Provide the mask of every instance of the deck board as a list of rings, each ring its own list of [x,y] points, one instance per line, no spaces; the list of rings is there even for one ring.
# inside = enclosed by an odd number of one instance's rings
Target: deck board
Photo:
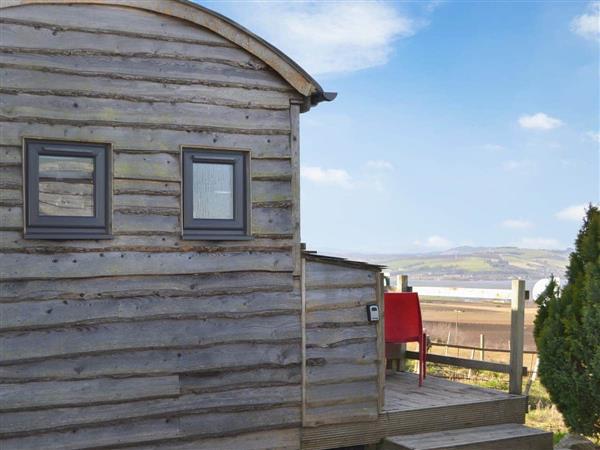
[[[427,378],[423,386],[419,389],[416,375],[403,372],[387,373],[386,379],[384,411],[403,411],[426,408],[456,405],[485,401],[507,399],[519,397],[504,392],[467,385],[431,376]]]
[[[374,444],[389,436],[403,435],[481,426],[488,426],[509,423],[524,423],[527,401],[525,396],[514,395],[491,389],[481,388],[430,376],[425,381],[423,387],[419,388],[417,374],[401,372],[388,372],[386,377],[384,409],[375,421],[359,421],[314,427],[304,427],[302,435],[302,448],[316,450],[355,445]]]

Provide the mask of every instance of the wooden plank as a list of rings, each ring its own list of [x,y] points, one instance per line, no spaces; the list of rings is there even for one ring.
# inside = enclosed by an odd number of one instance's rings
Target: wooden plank
[[[292,194],[291,183],[288,181],[266,181],[254,180],[251,184],[251,193],[253,202],[279,202],[292,201]]]
[[[521,369],[523,365],[524,329],[525,299],[525,280],[512,280],[511,303],[511,324],[509,374],[509,392],[513,394],[522,394],[522,378],[523,374]]]
[[[187,125],[193,126],[200,123],[205,127],[258,130],[278,130],[284,133],[289,130],[289,111],[232,108],[226,106],[210,105],[194,103],[154,103],[112,99],[83,97],[22,94],[16,95],[5,92],[0,98],[0,114],[10,118],[23,117],[34,117],[55,119],[61,118],[92,122],[114,122],[122,124],[169,125],[181,126],[184,130]]]
[[[293,341],[276,341],[260,343],[245,343],[223,344],[202,348],[179,348],[148,350],[139,350],[123,353],[104,353],[104,354],[47,359],[39,361],[0,366],[0,381],[30,381],[72,379],[86,379],[104,376],[140,376],[193,373],[197,374],[210,373],[214,375],[233,370],[248,369],[257,370],[261,367],[280,367],[292,364],[299,364],[301,360],[300,339]]]
[[[20,166],[7,166],[3,167],[0,167],[0,188],[5,188],[14,189],[21,188],[23,184],[22,181],[22,170]]]
[[[324,385],[315,385],[309,384],[307,387],[307,406],[310,414],[310,409],[325,406],[362,402],[363,401],[377,400],[378,394],[377,381],[374,377],[372,380],[330,384]],[[377,407],[375,407],[373,412],[377,413]]]
[[[18,206],[22,205],[23,200],[22,199],[22,193],[21,189],[0,189],[0,204],[3,206]]]
[[[236,409],[265,408],[283,404],[298,403],[300,396],[300,389],[298,385],[257,387],[229,390],[199,394],[187,394],[173,398],[145,399],[141,397],[139,401],[97,405],[89,405],[74,407],[65,407],[34,411],[12,412],[1,414],[0,433],[7,433],[43,432],[85,426],[97,425],[105,423],[152,417],[173,417],[188,413],[230,410]]]
[[[307,379],[311,386],[318,384],[325,384],[334,383],[342,381],[354,381],[367,379],[369,378],[374,379],[377,377],[378,369],[376,363],[358,364],[345,363],[331,364],[327,362],[323,365],[311,366],[307,367]]]
[[[131,447],[132,450],[223,450],[239,449],[250,450],[263,450],[267,448],[282,450],[297,450],[300,446],[300,428],[291,428],[245,433],[234,436],[211,438],[201,438],[179,442],[172,442],[153,445],[145,445],[142,447]]]
[[[71,73],[67,70],[56,73],[48,72],[38,68],[27,69],[14,64],[9,67],[0,67],[0,76],[3,80],[3,90],[18,89],[22,92],[51,94],[61,96],[74,96],[121,99],[136,101],[210,104],[248,109],[271,109],[286,110],[290,108],[289,104],[291,93],[260,89],[208,86],[196,84],[187,85],[162,83],[147,81],[137,81],[133,83],[128,80],[114,79],[106,77],[93,77],[81,76],[76,69]]]
[[[482,427],[471,427],[463,429],[388,437],[383,443],[382,450],[410,450],[425,449],[448,450],[501,450],[509,448],[535,450],[547,450],[552,448],[552,433],[530,428],[517,424],[502,424]]]
[[[20,146],[14,145],[16,146],[10,146],[0,147],[0,165],[20,165],[22,158],[22,150]]]
[[[38,53],[18,53],[12,49],[1,54],[1,62],[6,65],[17,65],[41,69],[48,71],[61,72],[65,70],[72,72],[77,67],[81,76],[97,77],[102,76],[117,79],[140,81],[148,81],[183,84],[197,84],[274,90],[291,91],[278,74],[273,71],[251,69],[242,67],[236,67],[216,61],[201,61],[175,60],[170,58],[148,57],[122,57],[74,55],[58,55]]]
[[[229,371],[216,373],[196,374],[180,375],[180,382],[182,393],[200,393],[213,392],[219,390],[228,390],[249,387],[253,388],[292,385],[298,386],[301,382],[301,371],[298,364],[288,365],[290,366],[278,367],[260,367],[247,370]]]
[[[293,250],[294,275],[299,275],[302,270],[302,250],[300,242],[300,225],[301,221],[300,206],[300,131],[299,127],[300,121],[300,105],[292,103],[290,106],[290,135],[291,161],[292,174],[291,178],[292,208],[292,220],[293,238],[296,244]]]
[[[94,17],[93,27],[88,25],[88,29],[93,29],[100,32],[130,36],[142,35],[165,40],[185,42],[209,42],[222,45],[233,46],[230,42],[205,28],[164,15],[127,7],[108,5],[87,5],[81,4],[47,5],[41,4],[18,8],[10,8],[3,11],[3,18],[26,20],[41,24],[47,23],[50,16],[52,26],[61,26],[67,29],[80,29],[87,24],[82,23],[81,17]]]
[[[184,416],[180,418],[180,428],[183,435],[203,436],[201,435],[211,436],[255,431],[258,429],[266,429],[270,428],[274,429],[292,426],[298,426],[300,423],[300,408],[298,403],[298,406],[289,406],[270,409],[257,411],[248,411],[229,413],[212,413],[200,415],[196,415]]]
[[[334,405],[311,408],[307,413],[306,425],[304,432],[313,427],[331,424],[352,423],[373,423],[378,417],[376,400],[362,402]],[[357,442],[357,444],[369,442],[363,438]],[[330,443],[326,443],[324,448],[333,448]],[[304,445],[301,448],[311,448]]]
[[[450,365],[479,370],[484,370],[502,373],[509,373],[509,364],[495,363],[488,361],[483,361],[433,354],[427,354],[427,362]],[[419,359],[418,352],[406,351],[406,358],[418,360]],[[523,375],[527,375],[527,367],[522,367]]]
[[[333,264],[311,261],[307,261],[307,289],[322,287],[325,288],[348,287],[358,285],[375,285],[376,272],[375,271],[344,267]]]
[[[178,296],[201,296],[250,292],[287,289],[292,289],[292,273],[285,272],[259,271],[250,271],[219,273],[209,272],[204,274],[172,275],[158,273],[148,276],[118,276],[108,279],[100,277],[62,280],[57,278],[42,280],[0,281],[0,300],[5,301],[43,300],[58,299],[62,300],[92,298],[128,298],[149,295],[174,297]]]
[[[179,215],[149,214],[136,214],[135,212],[131,214],[117,211],[113,215],[113,232],[117,234],[137,234],[160,233],[179,233],[181,229],[179,221]]]
[[[325,289],[311,289],[307,290],[307,311],[327,310],[332,309],[345,308],[359,306],[364,306],[370,303],[375,303],[377,299],[376,294],[375,286],[371,287],[351,288]]]
[[[114,235],[110,241],[102,240],[79,240],[67,241],[23,239],[21,231],[0,231],[0,250],[7,250],[19,252],[46,252],[51,251],[59,253],[78,251],[79,252],[86,252],[98,250],[107,251],[169,251],[216,252],[254,250],[252,251],[291,251],[292,239],[278,238],[262,238],[256,237],[249,241],[186,241],[181,239],[179,235],[154,233],[150,235]]]
[[[179,182],[175,182],[153,181],[133,179],[113,179],[113,193],[115,197],[119,195],[174,195],[172,196],[180,195],[181,187]]]
[[[153,253],[135,252],[106,252],[104,253],[60,254],[56,255],[26,254],[8,254],[0,255],[0,259],[3,263],[0,269],[0,277],[6,280],[13,279],[17,280],[36,279],[76,278],[110,276],[201,273],[214,272],[259,270],[274,271],[288,271],[292,268],[290,255],[286,253],[264,252],[244,252],[224,254],[190,254],[186,252]],[[28,272],[23,272],[22,267],[28,267]]]
[[[78,450],[83,448],[102,447],[113,447],[119,445],[147,442],[169,438],[173,438],[181,436],[178,419],[160,418],[162,419],[151,419],[122,424],[118,424],[100,427],[80,428],[67,431],[33,435],[20,437],[6,438],[1,441],[3,449],[18,450]]]
[[[301,411],[301,417],[302,425],[306,426],[306,391],[308,380],[307,355],[306,350],[307,345],[306,324],[306,260],[300,253],[300,282],[301,312],[301,356],[302,354],[301,371],[302,402]]]
[[[359,326],[332,328],[308,328],[306,331],[306,342],[308,347],[334,347],[338,344],[343,343],[349,340],[367,339],[376,338],[377,336],[377,332],[376,327],[372,324],[363,326]]]
[[[366,307],[362,306],[355,306],[357,307],[340,308],[328,310],[307,311],[307,323],[312,324],[330,323],[343,324],[368,324]]]
[[[81,299],[66,302],[62,300],[30,301],[14,303],[0,303],[0,330],[32,329],[68,325],[86,325],[133,319],[189,318],[240,317],[251,314],[282,313],[300,310],[300,299],[291,292],[282,291],[274,292],[260,292],[200,297],[176,297],[168,298],[156,296],[125,298]]]
[[[280,181],[288,181],[292,175],[292,169],[290,160],[284,160],[274,159],[270,160],[266,159],[252,159],[252,176],[253,180],[258,179],[269,179],[274,182],[278,177]]]
[[[254,157],[274,157],[289,156],[290,150],[289,135],[251,134],[241,134],[232,129],[217,131],[197,131],[192,127],[184,132],[176,130],[160,129],[142,129],[134,127],[122,126],[115,127],[90,124],[75,127],[72,123],[56,124],[39,123],[23,121],[10,121],[0,120],[0,126],[3,130],[0,140],[5,145],[21,145],[21,136],[43,136],[49,139],[66,139],[80,141],[111,142],[114,149],[131,149],[147,151],[168,152],[179,154],[179,145],[217,146],[231,148],[250,148]]]
[[[327,364],[340,363],[370,363],[376,360],[377,356],[377,343],[374,338],[373,340],[365,342],[352,343],[332,349],[330,348],[313,347],[306,350],[307,366],[319,366]]]
[[[164,153],[154,154],[135,154],[118,152],[114,154],[114,178],[139,179],[161,181],[180,181],[181,176],[180,171],[179,158],[173,155]]]
[[[156,195],[134,194],[122,194],[113,196],[113,204],[115,209],[124,208],[152,208],[172,210],[178,210],[180,207],[179,197],[177,196]]]
[[[251,229],[253,234],[272,235],[289,235],[293,233],[292,214],[291,208],[266,208],[252,207],[252,225]]]
[[[95,326],[22,332],[5,333],[0,339],[0,346],[2,358],[5,364],[29,360],[63,357],[95,353],[168,347],[201,345],[207,346],[229,342],[250,342],[300,338],[300,320],[298,315],[289,313],[271,316],[248,317],[243,319],[214,318],[210,320],[170,319],[143,321],[109,323]]]
[[[152,377],[117,379],[105,378],[80,381],[39,382],[12,384],[0,384],[0,411],[6,411],[44,407],[71,405],[84,405],[88,403],[97,403],[167,397],[180,395],[179,376],[167,376],[165,377]]]
[[[385,303],[384,299],[385,285],[384,273],[378,272],[376,278],[376,302],[379,308],[380,320],[376,323],[377,341],[377,351],[378,373],[377,381],[378,393],[378,412],[382,413],[384,408],[385,398],[386,357],[385,352],[385,329],[384,325],[385,313]]]
[[[23,212],[22,207],[18,206],[0,206],[0,229],[8,230],[21,229],[23,228]]]
[[[140,56],[190,60],[222,62],[229,65],[261,70],[266,69],[267,65],[252,55],[238,47],[215,46],[210,43],[187,43],[153,39],[140,36],[124,36],[120,34],[97,33],[93,30],[79,31],[64,30],[57,34],[55,26],[50,25],[45,27],[31,22],[12,23],[4,19],[2,25],[3,47],[8,48],[12,47],[21,50],[53,51],[58,54],[64,53],[106,56],[112,55],[125,57]]]
[[[462,298],[486,299],[503,300],[511,299],[511,291],[508,289],[495,289],[473,288],[451,287],[440,287],[412,286],[412,292],[418,292],[421,297],[439,297]]]

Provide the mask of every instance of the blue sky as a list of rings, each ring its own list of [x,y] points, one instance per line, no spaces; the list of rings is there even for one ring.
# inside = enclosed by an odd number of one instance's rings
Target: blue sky
[[[583,205],[600,200],[599,60],[600,38],[600,2],[450,1],[424,2],[200,2],[237,21],[280,48],[312,74],[326,90],[340,93],[334,102],[322,105],[301,116],[302,207],[302,238],[311,249],[380,252],[421,252],[441,250],[461,245],[491,246],[508,245],[535,248],[564,248],[571,246],[581,223]]]

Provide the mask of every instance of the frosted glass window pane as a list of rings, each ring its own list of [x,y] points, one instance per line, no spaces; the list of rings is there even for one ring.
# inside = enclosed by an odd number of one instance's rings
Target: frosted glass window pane
[[[39,155],[39,216],[63,216],[94,217],[94,159],[90,157],[80,157],[58,156]]]
[[[233,194],[234,166],[230,164],[198,163],[193,163],[193,219],[234,219],[234,199]]]

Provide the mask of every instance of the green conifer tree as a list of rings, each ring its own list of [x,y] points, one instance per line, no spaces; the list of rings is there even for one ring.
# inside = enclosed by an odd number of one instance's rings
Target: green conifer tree
[[[552,400],[562,414],[568,427],[573,431],[588,436],[600,436],[600,210],[590,204],[584,222],[575,242],[575,251],[571,253],[567,274],[567,283],[563,290],[558,290],[554,279],[536,301],[540,307],[535,321],[534,334],[540,358],[539,373],[541,382],[547,389]]]

